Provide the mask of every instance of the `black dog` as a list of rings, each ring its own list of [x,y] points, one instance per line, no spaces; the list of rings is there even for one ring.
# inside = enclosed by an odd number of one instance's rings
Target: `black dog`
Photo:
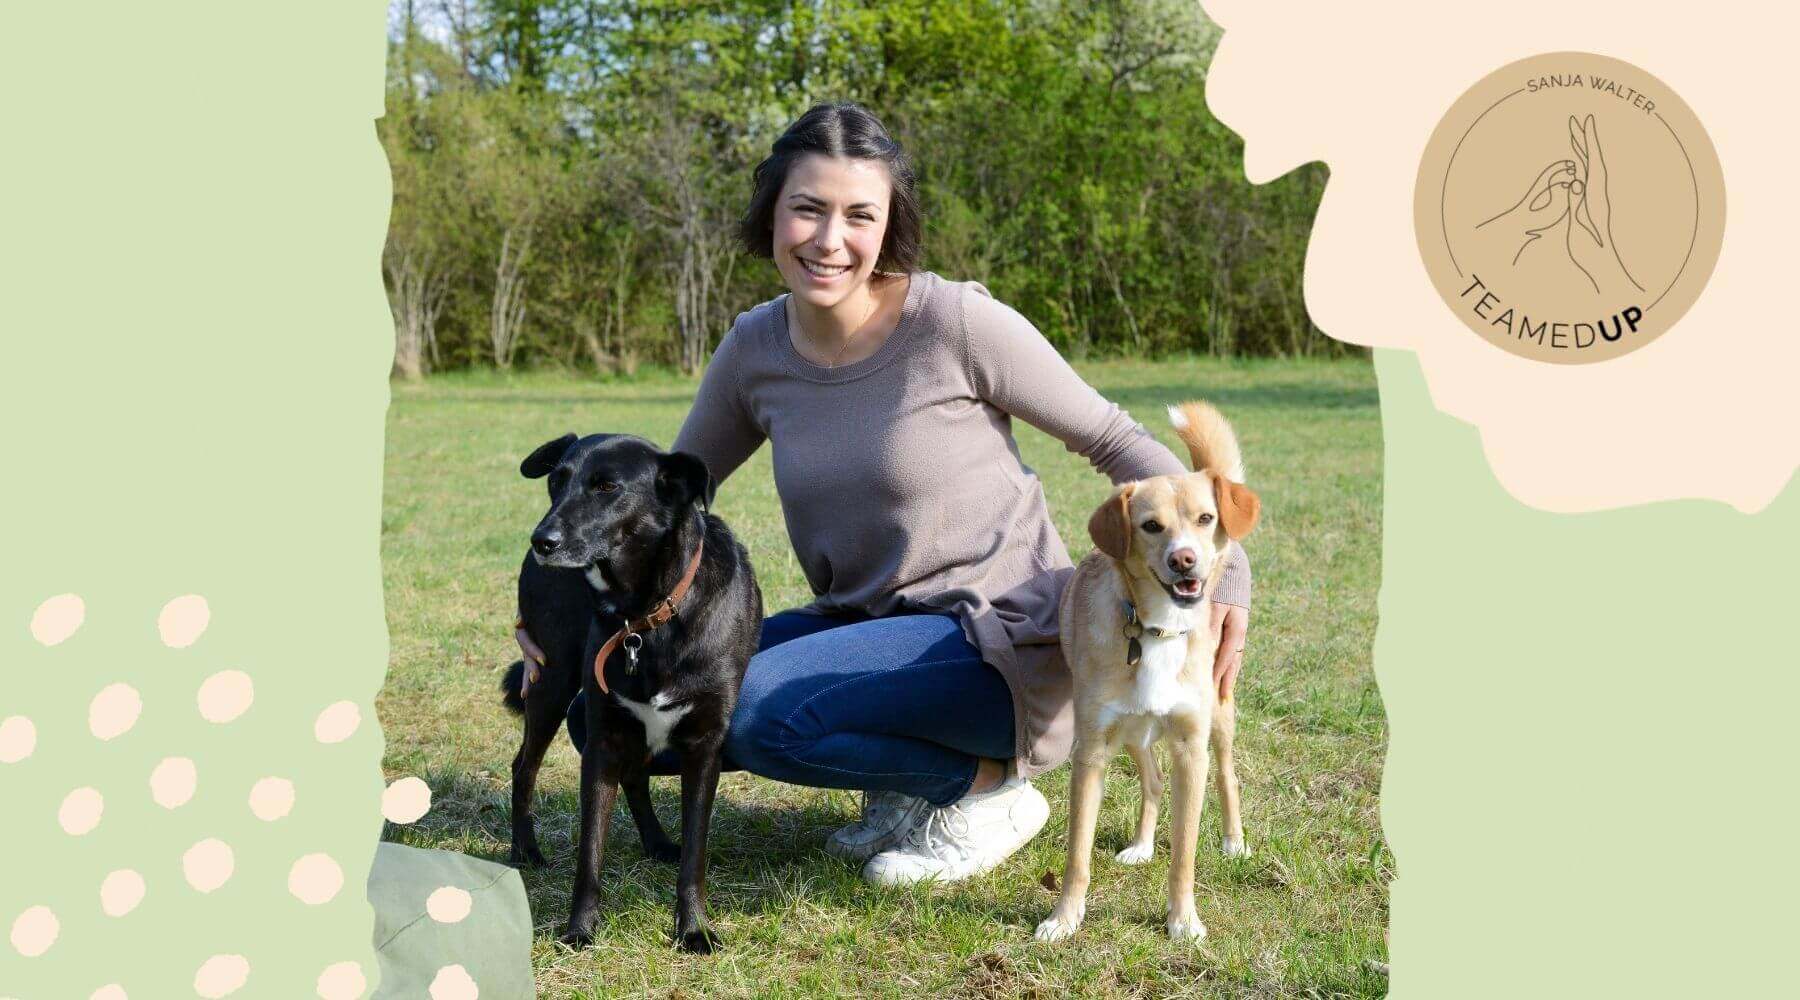
[[[707,837],[727,728],[748,662],[757,646],[764,607],[747,555],[722,521],[707,512],[715,487],[703,463],[693,455],[663,452],[631,435],[566,435],[536,449],[519,467],[525,478],[547,478],[551,508],[536,528],[518,580],[521,622],[546,656],[527,685],[528,663],[516,662],[502,683],[506,704],[525,715],[524,741],[513,763],[513,859],[542,864],[531,812],[532,791],[542,759],[577,691],[585,689],[588,742],[582,755],[578,863],[565,943],[587,944],[597,920],[602,846],[621,784],[648,857],[679,863],[674,940],[685,950],[709,953],[718,942],[704,915],[704,889]],[[648,760],[667,746],[676,749],[681,761],[682,843],[671,842],[652,810],[648,782]],[[604,650],[603,673],[594,669]]]

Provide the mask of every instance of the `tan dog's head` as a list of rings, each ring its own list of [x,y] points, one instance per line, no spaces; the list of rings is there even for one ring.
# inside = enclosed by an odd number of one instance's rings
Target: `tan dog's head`
[[[1204,404],[1190,403],[1170,411],[1178,432],[1188,445],[1198,471],[1182,475],[1164,476],[1122,485],[1089,517],[1089,533],[1097,548],[1115,560],[1128,578],[1162,587],[1178,607],[1191,607],[1201,600],[1203,586],[1226,553],[1232,540],[1244,538],[1254,527],[1260,514],[1260,498],[1245,485],[1228,477],[1220,466],[1242,475],[1242,466],[1233,432],[1216,410]]]

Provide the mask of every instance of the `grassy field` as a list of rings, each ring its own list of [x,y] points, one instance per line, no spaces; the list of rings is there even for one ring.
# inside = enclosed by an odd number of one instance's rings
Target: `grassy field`
[[[1380,554],[1380,429],[1373,372],[1368,362],[1188,362],[1082,364],[1083,375],[1174,447],[1161,405],[1198,394],[1217,402],[1236,423],[1265,516],[1247,543],[1257,588],[1243,678],[1237,751],[1251,859],[1220,857],[1214,802],[1203,817],[1197,903],[1211,935],[1197,947],[1171,945],[1162,930],[1167,818],[1153,863],[1125,869],[1109,857],[1130,838],[1136,787],[1122,755],[1107,788],[1087,923],[1072,943],[1039,946],[1030,935],[1054,899],[1038,880],[1063,868],[1067,767],[1039,780],[1053,810],[1046,831],[1005,865],[974,881],[935,889],[876,890],[820,849],[826,833],[853,818],[855,794],[788,787],[740,773],[724,776],[714,827],[709,911],[727,946],[712,958],[684,957],[669,946],[674,869],[644,861],[628,822],[616,823],[603,870],[604,919],[594,948],[576,953],[556,943],[570,900],[578,759],[565,739],[553,748],[540,781],[539,830],[550,868],[524,873],[538,934],[532,953],[541,996],[772,997],[1263,997],[1382,996],[1390,856],[1378,830],[1377,793],[1387,732],[1371,668]],[[515,575],[528,532],[545,509],[542,484],[519,478],[516,465],[531,448],[564,432],[633,431],[667,446],[688,406],[694,383],[658,374],[615,384],[555,375],[467,375],[395,387],[389,422],[382,544],[392,656],[379,706],[389,775],[420,774],[434,788],[434,809],[416,825],[387,828],[390,839],[504,861],[508,845],[508,773],[520,726],[498,703],[499,672],[517,656],[510,637]],[[764,448],[721,489],[716,508],[749,547],[770,611],[804,603],[811,596],[788,545]],[[1058,529],[1077,558],[1089,549],[1084,522],[1108,484],[1052,438],[1019,425],[1020,451],[1043,479]],[[657,779],[652,788],[666,823],[675,829],[675,779]]]

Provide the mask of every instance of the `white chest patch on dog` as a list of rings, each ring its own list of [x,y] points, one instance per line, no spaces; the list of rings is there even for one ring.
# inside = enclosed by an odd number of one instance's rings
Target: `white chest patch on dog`
[[[660,691],[647,703],[632,701],[616,694],[614,696],[620,704],[632,713],[643,725],[647,747],[651,754],[656,754],[667,748],[669,736],[673,728],[693,707],[691,702],[672,707],[667,706],[667,695]]]
[[[610,589],[597,566],[590,566],[584,570],[584,574],[591,587],[598,593],[605,593]]]
[[[1103,728],[1119,720],[1123,726],[1121,736],[1125,741],[1147,747],[1161,735],[1162,726],[1160,720],[1176,712],[1198,710],[1203,706],[1199,694],[1182,683],[1179,676],[1186,660],[1188,645],[1186,636],[1159,638],[1146,634],[1141,637],[1142,657],[1136,669],[1135,682],[1128,696],[1103,705],[1099,720]]]

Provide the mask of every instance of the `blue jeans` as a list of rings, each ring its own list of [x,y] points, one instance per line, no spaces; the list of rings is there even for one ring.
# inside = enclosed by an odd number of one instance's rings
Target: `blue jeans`
[[[724,766],[793,784],[816,787],[904,792],[943,806],[961,798],[971,786],[979,757],[1007,760],[1015,756],[1015,723],[1010,692],[1002,677],[963,636],[958,619],[947,615],[911,614],[880,618],[789,610],[764,620],[758,653],[751,658],[726,742]],[[578,750],[585,745],[585,694],[574,701],[568,715],[570,734]],[[678,761],[671,750],[652,761],[652,774],[679,773]]]

